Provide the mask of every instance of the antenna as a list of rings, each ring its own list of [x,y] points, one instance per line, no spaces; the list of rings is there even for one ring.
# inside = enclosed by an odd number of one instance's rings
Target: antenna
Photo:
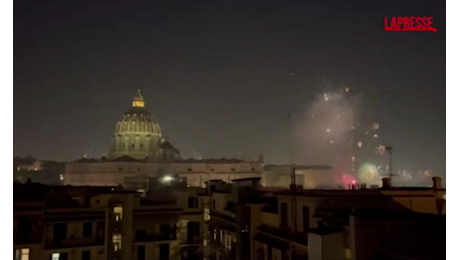
[[[292,150],[294,139],[295,138],[290,138],[289,143],[289,163],[291,170],[291,183],[290,187],[291,195],[291,208],[292,220],[294,227],[294,231],[292,234],[293,237],[295,233],[297,233],[297,215],[296,194],[297,184],[296,182],[295,169],[292,158]],[[289,241],[289,245],[290,259],[293,260],[294,251],[293,242],[292,243],[293,239],[294,238],[290,236]],[[290,130],[292,130],[291,112],[289,112],[288,115],[288,125]]]
[[[296,181],[295,168],[293,164],[291,164],[291,188],[290,186],[291,194],[291,208],[292,220],[294,228],[292,235],[293,236],[297,233],[297,209],[296,196],[297,186]],[[290,255],[290,259],[293,260],[294,250],[295,252],[293,245],[293,237],[291,237],[290,235],[289,243]]]
[[[386,153],[387,151],[389,155],[389,172],[388,176],[390,180],[390,184],[391,182],[393,177],[398,176],[395,174],[393,174],[392,167],[392,147],[390,146],[386,146],[385,149]]]

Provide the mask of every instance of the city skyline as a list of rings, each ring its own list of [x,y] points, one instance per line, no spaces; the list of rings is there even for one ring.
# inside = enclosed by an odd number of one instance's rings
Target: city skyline
[[[321,164],[300,157],[301,143],[287,118],[290,113],[301,123],[306,120],[303,115],[315,97],[343,85],[353,85],[364,92],[367,108],[380,124],[384,142],[394,147],[394,169],[429,170],[445,178],[445,5],[432,1],[423,1],[414,6],[398,2],[378,1],[379,11],[374,11],[370,3],[356,0],[352,3],[284,2],[217,4],[176,4],[166,1],[138,6],[133,3],[122,3],[110,6],[77,4],[70,9],[59,3],[37,5],[26,1],[17,1],[14,11],[14,155],[32,155],[40,159],[73,160],[84,156],[99,157],[107,153],[115,124],[129,107],[136,90],[141,89],[146,101],[146,107],[159,122],[164,133],[185,157],[204,158],[235,157],[254,158],[263,153],[267,162],[287,163],[290,149],[297,164]],[[432,15],[438,32],[384,32],[383,17],[409,14]]]

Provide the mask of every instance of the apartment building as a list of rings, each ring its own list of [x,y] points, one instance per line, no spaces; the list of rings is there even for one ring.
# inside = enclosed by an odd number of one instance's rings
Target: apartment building
[[[392,187],[388,179],[384,179],[382,189],[367,189],[361,185],[353,185],[350,190],[308,190],[297,187],[276,191],[260,188],[257,179],[238,182],[234,180],[232,184],[222,185],[211,194],[211,219],[207,223],[212,234],[209,245],[210,258],[215,260],[232,259],[276,260],[293,259],[328,260],[365,260],[380,257],[384,259],[414,259],[415,249],[410,252],[406,249],[394,245],[416,243],[424,240],[433,241],[433,237],[442,241],[441,235],[445,230],[445,190],[441,186],[441,178],[434,177],[432,188],[402,188]],[[429,225],[433,227],[429,229],[424,228]],[[425,256],[431,254],[426,251]]]
[[[203,211],[203,199],[199,195],[201,189],[167,189],[151,191],[146,195],[113,187],[48,187],[37,184],[26,184],[14,186],[14,260],[104,260],[108,259],[125,260],[147,260],[202,259],[202,240],[204,224]]]

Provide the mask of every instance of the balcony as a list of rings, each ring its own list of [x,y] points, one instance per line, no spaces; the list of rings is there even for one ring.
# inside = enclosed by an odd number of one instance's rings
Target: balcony
[[[210,213],[211,217],[219,218],[220,219],[224,220],[233,224],[236,223],[235,219],[236,218],[225,214],[223,214],[214,210],[211,210]]]
[[[192,245],[200,245],[202,242],[202,238],[199,236],[195,236],[191,237],[188,237],[182,241],[181,240],[181,245],[187,245],[185,246]]]
[[[18,236],[20,235],[14,235],[14,245],[18,245],[35,244],[41,244],[43,240],[43,237],[40,235],[24,235]]]
[[[157,242],[160,241],[171,241],[176,240],[176,233],[170,232],[172,233],[156,234],[148,234],[136,235],[135,239],[134,240],[135,243]]]
[[[235,259],[235,247],[233,247],[230,249],[224,246],[223,242],[217,241],[219,240],[210,239],[210,246],[215,250],[217,250],[223,255],[224,259]]]
[[[302,232],[294,232],[288,228],[280,227],[275,227],[262,224],[257,229],[257,231],[265,233],[270,235],[274,237],[280,238],[284,240],[291,240],[296,243],[308,246],[308,233]]]
[[[76,237],[70,237],[72,238],[68,238],[60,240],[53,240],[49,239],[45,240],[45,249],[58,249],[67,248],[84,247],[99,246],[103,246],[104,244],[104,239],[102,238],[88,237],[90,238]]]

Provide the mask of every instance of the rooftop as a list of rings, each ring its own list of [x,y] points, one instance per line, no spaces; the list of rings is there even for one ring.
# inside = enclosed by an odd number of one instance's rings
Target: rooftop
[[[251,163],[261,163],[256,160],[245,160],[230,158],[221,158],[219,159],[211,158],[209,159],[179,159],[168,162],[169,163],[193,163],[200,164],[200,163],[204,164],[208,163],[219,164],[219,163],[224,164]],[[74,163],[91,163],[114,162],[134,162],[145,163],[154,162],[148,158],[148,157],[142,160],[136,159],[125,155],[114,159],[108,159],[107,157],[95,158],[89,158],[83,157],[72,162]]]
[[[293,164],[285,165],[278,165],[270,164],[264,166],[264,170],[272,170],[278,168],[294,168],[297,170],[310,170],[319,169],[323,170],[327,169],[332,170],[333,168],[333,167],[325,165],[297,165]]]
[[[277,195],[281,195],[292,196],[293,192],[294,192],[296,196],[326,197],[373,197],[384,196],[388,195],[400,197],[429,196],[434,196],[433,188],[429,187],[390,187],[392,188],[368,189],[357,189],[353,190],[343,189],[331,189],[327,190],[317,189],[297,189],[294,191],[286,188],[282,189],[272,188],[264,188],[265,191],[271,191]]]

